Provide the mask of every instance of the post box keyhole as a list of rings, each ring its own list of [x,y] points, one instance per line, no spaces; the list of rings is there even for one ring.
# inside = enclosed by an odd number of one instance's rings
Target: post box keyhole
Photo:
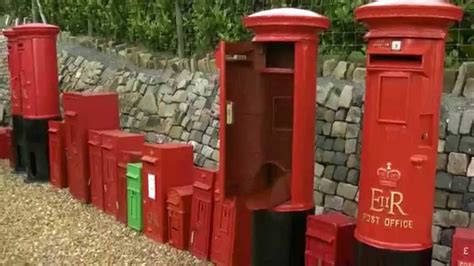
[[[424,141],[428,140],[428,133],[426,132],[421,135],[421,139]]]

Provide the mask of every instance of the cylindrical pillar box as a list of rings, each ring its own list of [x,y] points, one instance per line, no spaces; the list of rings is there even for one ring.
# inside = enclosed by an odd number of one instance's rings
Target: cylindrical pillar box
[[[49,174],[48,121],[59,119],[60,115],[56,44],[57,35],[60,29],[57,26],[45,24],[24,24],[13,28],[17,38],[17,49],[19,56],[19,60],[22,113],[24,120],[24,127],[25,131],[28,163],[27,164],[27,177],[26,181],[48,181]]]
[[[361,162],[361,177],[357,227],[354,235],[358,241],[357,254],[357,265],[430,265],[432,242],[431,231],[439,128],[440,102],[443,84],[445,40],[449,26],[462,18],[462,9],[441,0],[423,1],[404,0],[400,1],[379,0],[355,10],[356,18],[366,24],[369,30],[366,36],[368,41],[366,90]]]

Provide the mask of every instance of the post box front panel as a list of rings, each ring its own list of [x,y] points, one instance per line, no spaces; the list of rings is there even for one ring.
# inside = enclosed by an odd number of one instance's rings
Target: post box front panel
[[[8,44],[8,61],[10,77],[11,96],[12,114],[15,115],[21,115],[22,113],[21,95],[20,72],[20,59],[18,51],[18,45],[16,40],[12,42],[9,39]]]
[[[18,51],[20,59],[20,82],[22,102],[22,113],[24,117],[33,118],[37,115],[37,107],[35,103],[37,95],[36,94],[34,75],[34,63],[32,41],[27,39],[25,40],[20,39],[18,42]]]
[[[89,131],[89,164],[91,184],[91,203],[98,208],[104,211],[104,196],[103,173],[102,157],[101,146],[101,135],[100,131]]]
[[[117,158],[117,154],[114,148],[110,149],[104,149],[104,146],[102,146],[102,154],[104,185],[104,209],[106,213],[116,216],[118,211],[117,192],[117,165],[118,167]]]
[[[470,228],[471,229],[463,228],[457,228],[454,236],[453,237],[452,255],[451,262],[451,266],[467,266],[474,265],[474,229]]]
[[[169,244],[174,247],[183,250],[187,249],[186,248],[184,244],[184,234],[183,215],[178,212],[171,209],[168,209],[168,224],[169,228],[168,232],[169,236]]]
[[[192,186],[188,186],[184,187],[176,187],[170,189],[167,195],[168,226],[168,237],[170,245],[176,248],[183,250],[187,250],[189,242],[190,218],[191,206],[191,202],[193,191]]]
[[[67,175],[66,162],[65,145],[64,126],[64,122],[60,121],[49,121],[48,126],[49,124],[49,139],[48,137],[49,145],[50,173],[50,182],[55,186],[61,188],[67,187]]]
[[[127,220],[128,226],[140,232],[143,228],[142,209],[142,195],[141,172],[142,167],[141,164],[129,164],[127,167]]]
[[[165,210],[165,205],[164,200],[161,196],[162,187],[160,182],[161,178],[161,172],[158,151],[152,148],[147,148],[145,144],[142,161],[143,165],[142,172],[142,180],[143,188],[142,186],[143,204],[143,222],[145,235],[154,240],[160,242],[164,242],[161,233],[160,235],[162,224],[158,217],[166,217],[162,215]]]
[[[211,252],[211,261],[219,265],[232,265],[232,253],[234,237],[235,223],[235,202],[227,199],[223,202],[219,202],[219,201],[215,203],[214,218],[214,222],[212,235]]]
[[[399,44],[384,40],[370,40],[368,56],[367,79],[363,140],[364,145],[361,158],[361,176],[358,223],[356,237],[364,243],[381,248],[400,250],[419,250],[431,247],[431,230],[433,202],[433,193],[438,133],[439,105],[441,93],[441,84],[435,84],[436,79],[430,77],[436,76],[436,63],[443,63],[436,56],[441,49],[428,41],[405,40],[401,44],[402,50],[398,51]]]
[[[119,154],[118,165],[117,174],[118,172],[117,181],[117,199],[118,205],[117,220],[127,225],[127,167],[129,163],[137,163],[141,161],[141,152],[121,151]]]

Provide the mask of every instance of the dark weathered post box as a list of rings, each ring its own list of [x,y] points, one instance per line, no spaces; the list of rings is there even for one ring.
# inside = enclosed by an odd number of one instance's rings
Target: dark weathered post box
[[[453,237],[452,255],[451,262],[451,266],[470,266],[474,265],[474,229],[470,228],[457,228]]]
[[[169,244],[177,249],[186,250],[188,249],[189,242],[190,224],[191,206],[192,202],[193,186],[189,184],[189,186],[174,187],[169,189],[167,196],[168,225],[168,234]]]
[[[252,261],[254,265],[300,265],[304,263],[304,249],[306,216],[313,211],[314,137],[316,90],[316,68],[319,32],[329,27],[329,20],[325,17],[310,11],[291,8],[283,8],[263,11],[244,18],[244,25],[256,34],[251,43],[237,43],[231,44],[221,43],[218,56],[221,79],[220,104],[221,104],[220,151],[219,197],[245,197],[247,207],[253,210],[253,230]],[[250,234],[239,230],[237,234]],[[275,229],[281,233],[275,234]]]
[[[427,1],[393,1],[381,0],[355,9],[356,18],[368,27],[367,71],[365,105],[362,146],[360,193],[357,226],[355,236],[358,241],[358,265],[430,265],[432,242],[431,233],[440,108],[440,100],[443,84],[445,39],[450,25],[462,18],[462,12],[460,8],[441,0]]]
[[[166,206],[166,198],[168,190],[172,187],[181,186],[192,185],[193,149],[192,145],[182,144],[144,144],[142,162],[143,165],[142,172],[143,222],[145,235],[150,238],[161,243],[166,243],[168,240],[168,220]]]
[[[141,152],[141,144],[139,147],[140,151],[127,150],[123,150],[119,152],[118,162],[117,177],[117,200],[118,206],[117,217],[116,215],[117,220],[127,225],[127,170],[128,164],[141,162],[142,153]]]
[[[13,28],[17,39],[17,51],[19,55],[20,83],[22,112],[24,120],[24,127],[26,139],[27,158],[27,177],[26,181],[45,180],[49,180],[48,120],[58,120],[60,116],[56,42],[59,27],[53,25],[43,24],[24,24]]]
[[[3,30],[3,34],[7,37],[8,57],[8,64],[10,76],[11,100],[12,124],[13,128],[12,137],[12,142],[15,161],[14,162],[14,168],[17,172],[26,170],[26,163],[27,159],[24,128],[23,123],[23,119],[21,99],[20,68],[20,61],[17,38],[15,31],[12,28]]]
[[[54,186],[61,188],[65,188],[68,186],[67,181],[66,155],[65,150],[65,138],[64,121],[49,121],[48,125],[49,139],[49,151],[50,173],[50,183]]]

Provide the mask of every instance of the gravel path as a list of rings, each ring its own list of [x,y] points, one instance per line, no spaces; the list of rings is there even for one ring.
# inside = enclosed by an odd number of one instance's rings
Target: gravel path
[[[181,252],[166,245],[155,243],[118,222],[112,217],[105,214],[89,205],[85,205],[78,202],[71,197],[67,189],[58,189],[46,184],[24,184],[20,177],[11,173],[6,161],[0,160],[0,265],[23,264],[95,264],[147,264],[160,265],[207,265],[200,261],[187,252]]]

